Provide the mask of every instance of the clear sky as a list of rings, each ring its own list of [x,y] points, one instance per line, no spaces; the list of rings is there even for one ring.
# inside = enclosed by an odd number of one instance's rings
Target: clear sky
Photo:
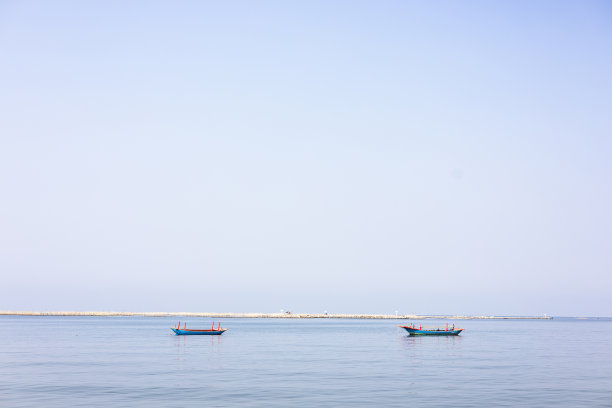
[[[0,1],[0,310],[113,310],[134,311],[313,312],[597,315],[612,316],[612,3],[608,1],[176,1]]]

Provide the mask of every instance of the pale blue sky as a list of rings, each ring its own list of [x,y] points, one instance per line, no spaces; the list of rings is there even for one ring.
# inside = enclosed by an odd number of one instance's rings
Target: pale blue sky
[[[612,4],[608,1],[411,2],[407,1],[248,1],[242,2],[0,1],[0,310],[255,311],[417,313],[612,315]]]

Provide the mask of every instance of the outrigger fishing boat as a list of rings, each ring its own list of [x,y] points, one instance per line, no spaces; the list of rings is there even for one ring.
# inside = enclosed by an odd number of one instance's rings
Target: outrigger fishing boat
[[[180,327],[180,320],[177,326],[171,328],[176,335],[220,335],[224,333],[227,329],[221,328],[219,322],[217,329],[214,328],[214,321],[213,321],[211,329],[186,329],[186,321],[182,330]]]
[[[427,335],[450,336],[455,336],[460,334],[464,329],[455,328],[454,323],[450,329],[447,322],[445,329],[435,328],[423,328],[422,326],[416,327],[414,323],[409,326],[405,326],[399,325],[398,327],[404,328],[411,336],[422,335]]]

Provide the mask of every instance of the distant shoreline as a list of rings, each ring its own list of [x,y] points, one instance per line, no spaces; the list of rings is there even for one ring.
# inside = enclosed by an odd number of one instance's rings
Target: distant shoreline
[[[553,318],[548,316],[473,316],[451,315],[395,315],[373,314],[318,314],[296,313],[213,313],[175,312],[112,312],[90,311],[83,312],[73,311],[0,311],[0,316],[98,316],[102,317],[119,316],[165,317],[198,317],[221,318],[261,318],[308,319],[318,318],[347,319],[410,319],[414,320],[433,319],[452,319],[456,320],[493,319],[526,320],[548,320]]]

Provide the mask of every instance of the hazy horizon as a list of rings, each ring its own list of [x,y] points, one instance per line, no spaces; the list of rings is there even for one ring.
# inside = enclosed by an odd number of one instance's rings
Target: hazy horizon
[[[79,2],[70,0],[54,2],[0,1],[0,310],[62,310],[266,312],[418,314],[612,316],[609,290],[612,285],[612,3],[605,1],[482,2],[339,1],[329,2]]]

